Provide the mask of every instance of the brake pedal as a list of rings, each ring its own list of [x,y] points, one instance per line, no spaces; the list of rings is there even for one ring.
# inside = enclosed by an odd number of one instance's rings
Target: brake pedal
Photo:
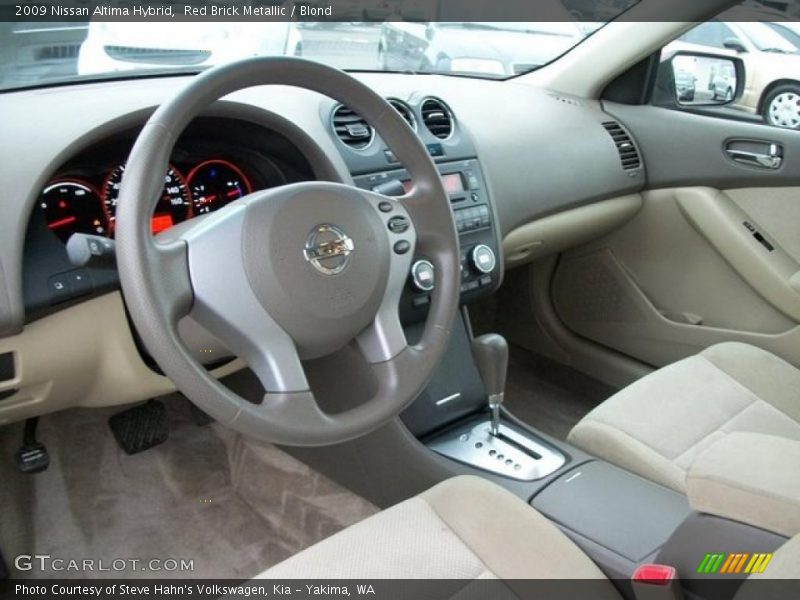
[[[50,460],[48,451],[44,445],[36,440],[36,431],[39,418],[35,417],[26,420],[23,438],[23,445],[15,455],[16,464],[19,471],[25,474],[33,474],[44,471],[48,468]]]
[[[139,405],[116,414],[109,418],[109,426],[118,444],[126,454],[133,455],[156,446],[167,440],[169,435],[169,424],[166,407],[162,401],[150,400],[144,404]]]

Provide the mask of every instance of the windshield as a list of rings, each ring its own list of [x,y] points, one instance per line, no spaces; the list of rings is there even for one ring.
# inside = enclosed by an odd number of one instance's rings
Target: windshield
[[[582,0],[553,0],[549,14],[563,19],[544,22],[452,21],[440,22],[433,19],[458,13],[444,8],[465,6],[448,0],[384,0],[370,3],[368,11],[360,0],[336,0],[340,12],[352,4],[352,13],[362,19],[344,22],[307,20],[218,22],[174,20],[113,22],[102,16],[91,16],[79,22],[28,21],[0,22],[0,89],[44,85],[62,81],[198,71],[214,65],[254,56],[280,55],[297,56],[323,62],[344,70],[453,74],[472,77],[505,78],[523,74],[553,61],[635,3],[635,0],[605,0],[603,13],[580,13],[579,7],[591,4]],[[301,7],[314,4],[276,0],[255,2],[247,1],[242,6],[263,10],[275,6],[301,14]]]

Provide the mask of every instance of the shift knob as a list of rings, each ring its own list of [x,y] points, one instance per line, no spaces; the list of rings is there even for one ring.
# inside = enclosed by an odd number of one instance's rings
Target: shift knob
[[[474,339],[472,343],[472,351],[475,362],[487,392],[490,397],[504,394],[509,353],[507,342],[503,336],[496,334],[486,334]]]
[[[490,434],[497,436],[500,432],[500,407],[503,402],[508,360],[508,346],[505,338],[497,334],[486,334],[473,340],[472,345],[473,357],[488,394],[488,402],[491,415]]]

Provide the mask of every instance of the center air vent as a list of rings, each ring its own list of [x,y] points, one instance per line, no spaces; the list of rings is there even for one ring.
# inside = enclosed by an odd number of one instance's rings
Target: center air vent
[[[429,98],[422,103],[421,110],[422,119],[427,129],[436,137],[440,139],[445,139],[449,138],[453,130],[453,121],[451,113],[448,107],[441,100],[434,98]]]
[[[400,114],[413,130],[416,130],[416,120],[410,107],[403,102],[393,98],[388,100],[389,104]]]
[[[602,124],[612,138],[616,146],[619,153],[623,169],[628,170],[638,169],[641,165],[641,161],[637,149],[629,135],[621,126],[617,121],[609,121]]]
[[[337,136],[343,143],[352,148],[357,149],[362,149],[368,146],[372,140],[373,136],[373,129],[365,120],[351,109],[343,105],[341,105],[334,110],[332,117],[333,128]]]

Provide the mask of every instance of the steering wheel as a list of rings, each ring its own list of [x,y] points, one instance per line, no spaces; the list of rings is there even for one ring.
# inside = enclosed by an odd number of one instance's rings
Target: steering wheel
[[[147,121],[132,149],[122,182],[116,223],[117,257],[122,289],[133,322],[155,361],[183,394],[213,418],[241,432],[276,444],[312,446],[339,443],[368,433],[398,414],[420,393],[444,353],[458,305],[460,279],[458,242],[447,197],[437,170],[421,141],[397,112],[382,97],[346,73],[311,61],[280,57],[259,57],[213,68],[196,77],[181,93],[159,107]],[[347,105],[369,122],[410,173],[413,188],[403,197],[392,198],[343,184],[322,182],[298,183],[252,193],[209,215],[193,219],[153,238],[150,218],[163,188],[163,179],[174,144],[188,123],[216,100],[235,91],[257,85],[289,85],[321,93]],[[301,361],[331,354],[354,340],[378,383],[374,397],[342,413],[329,414],[320,409],[311,390]],[[259,404],[244,399],[216,380],[193,356],[178,334],[178,322],[189,314],[250,366],[267,392]],[[424,332],[418,344],[408,345],[399,317],[399,302],[415,253],[433,262],[437,279]],[[366,376],[362,373],[341,373],[344,378]]]

